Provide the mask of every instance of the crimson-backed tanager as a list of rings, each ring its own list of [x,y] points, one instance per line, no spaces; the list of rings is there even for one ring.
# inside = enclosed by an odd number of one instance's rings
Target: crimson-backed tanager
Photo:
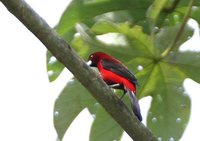
[[[92,67],[97,67],[104,81],[111,87],[116,89],[120,89],[124,90],[124,94],[126,94],[127,93],[131,101],[131,106],[134,113],[138,118],[141,122],[142,120],[142,116],[141,116],[139,104],[135,94],[136,94],[136,90],[137,80],[133,73],[124,65],[118,60],[113,57],[112,57],[105,53],[101,52],[96,52],[92,54],[89,57],[87,64]]]

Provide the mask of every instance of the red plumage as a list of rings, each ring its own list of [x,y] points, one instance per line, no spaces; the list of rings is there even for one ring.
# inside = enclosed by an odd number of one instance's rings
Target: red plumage
[[[120,89],[124,90],[125,93],[127,93],[131,101],[133,111],[140,121],[142,120],[142,115],[141,117],[140,109],[136,96],[135,97],[136,91],[137,80],[136,78],[132,72],[128,70],[128,68],[119,61],[113,57],[109,56],[109,55],[102,52],[97,52],[90,55],[88,63],[90,66],[97,67],[104,81],[113,88]]]

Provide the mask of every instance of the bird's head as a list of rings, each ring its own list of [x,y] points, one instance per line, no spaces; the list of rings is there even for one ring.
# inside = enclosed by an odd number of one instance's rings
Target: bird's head
[[[94,67],[97,67],[97,65],[99,62],[100,61],[102,60],[100,59],[104,59],[108,58],[106,59],[112,58],[110,56],[102,52],[96,52],[94,53],[93,53],[89,56],[88,60],[87,65]]]

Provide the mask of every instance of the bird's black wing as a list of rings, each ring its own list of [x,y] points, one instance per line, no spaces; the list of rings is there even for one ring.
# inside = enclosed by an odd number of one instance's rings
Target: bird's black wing
[[[107,59],[103,59],[101,62],[104,69],[111,71],[116,74],[118,74],[118,75],[123,77],[127,79],[132,82],[132,83],[137,84],[137,80],[133,73],[130,71],[123,65],[117,62],[115,62],[111,60]]]

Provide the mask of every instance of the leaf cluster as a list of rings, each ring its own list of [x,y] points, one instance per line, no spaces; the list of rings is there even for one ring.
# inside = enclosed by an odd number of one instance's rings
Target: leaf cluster
[[[183,52],[179,51],[179,46],[190,38],[194,32],[186,23],[189,18],[193,18],[200,24],[200,1],[174,0],[73,0],[64,12],[58,24],[55,29],[61,36],[67,40],[80,56],[87,60],[87,58],[92,52],[101,51],[108,53],[121,61],[131,70],[135,73],[140,85],[137,91],[139,99],[151,95],[153,99],[148,114],[147,125],[155,135],[163,141],[171,139],[178,140],[182,135],[188,122],[190,113],[190,100],[182,85],[185,78],[190,78],[200,83],[200,73],[196,73],[200,70],[200,53],[196,52]],[[86,89],[82,87],[77,80],[73,80],[66,85],[55,103],[55,108],[54,123],[59,139],[62,139],[66,131],[72,122],[76,117],[84,108],[88,108],[91,114],[95,117],[91,128],[90,139],[92,141],[105,140],[103,141],[120,140],[123,130],[88,93]],[[65,67],[58,61],[48,52],[47,55],[47,67],[50,72],[49,80],[54,81],[60,74]]]

